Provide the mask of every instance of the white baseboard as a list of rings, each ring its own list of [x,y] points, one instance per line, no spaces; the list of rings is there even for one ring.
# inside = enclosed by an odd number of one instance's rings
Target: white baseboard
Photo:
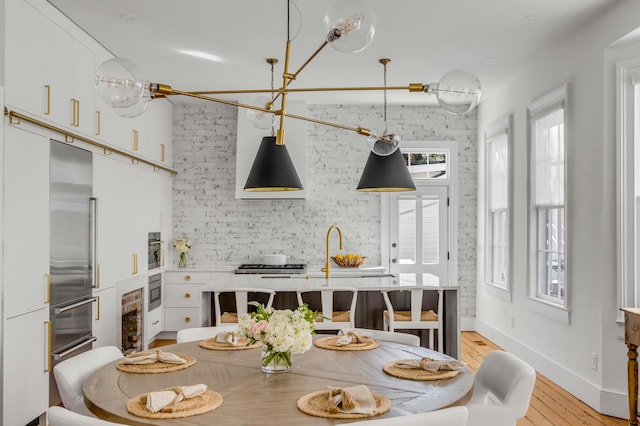
[[[628,408],[627,395],[604,389],[578,375],[533,349],[521,343],[491,326],[475,318],[475,331],[487,338],[505,350],[510,352],[521,358],[532,366],[538,372],[546,377],[601,414],[622,418],[628,418]],[[461,328],[463,329],[461,320]]]
[[[460,331],[475,331],[475,317],[461,317],[460,320]]]

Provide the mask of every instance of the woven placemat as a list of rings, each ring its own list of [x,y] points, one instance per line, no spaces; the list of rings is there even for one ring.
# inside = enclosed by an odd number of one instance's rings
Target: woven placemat
[[[431,372],[418,368],[402,368],[394,366],[396,362],[405,361],[410,361],[408,360],[398,360],[383,365],[382,369],[386,373],[392,376],[405,379],[424,381],[432,381],[452,378],[458,375],[461,370],[444,370],[436,372]]]
[[[223,398],[219,393],[209,390],[202,394],[188,399],[183,400],[176,404],[176,411],[166,412],[161,411],[153,413],[146,409],[146,394],[139,395],[128,401],[126,405],[127,411],[131,414],[139,417],[155,419],[172,419],[193,416],[205,413],[214,410],[222,404]]]
[[[130,373],[147,374],[163,373],[181,370],[190,367],[196,363],[196,358],[189,355],[181,354],[176,354],[180,357],[186,360],[187,362],[183,364],[176,364],[157,362],[149,364],[131,364],[117,363],[116,368],[121,371]]]
[[[199,342],[199,346],[206,349],[227,351],[242,350],[258,348],[262,346],[261,342],[256,342],[252,344],[247,345],[249,339],[243,338],[238,339],[238,345],[233,345],[227,342],[217,342],[215,337],[211,337],[213,338],[206,339]]]
[[[390,410],[391,404],[389,399],[385,396],[373,393],[372,395],[376,403],[376,409],[372,414],[358,413],[330,413],[325,410],[326,402],[329,397],[330,390],[321,390],[306,395],[298,399],[297,406],[300,411],[313,416],[327,418],[350,419],[356,419],[372,417],[382,414]]]
[[[355,351],[370,350],[379,347],[380,343],[376,339],[371,339],[371,341],[362,343],[351,343],[347,345],[341,346],[336,345],[336,341],[343,336],[332,336],[318,339],[314,341],[314,345],[319,348],[332,350],[345,351]]]

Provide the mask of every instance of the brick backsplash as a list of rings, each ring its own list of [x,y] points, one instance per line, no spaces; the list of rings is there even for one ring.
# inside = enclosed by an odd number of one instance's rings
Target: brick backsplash
[[[358,193],[356,188],[369,151],[365,138],[347,131],[309,123],[307,134],[307,198],[303,200],[235,200],[235,173],[237,121],[238,110],[234,107],[211,103],[203,105],[179,104],[174,105],[173,164],[178,173],[173,182],[173,235],[185,234],[192,238],[193,245],[188,255],[190,268],[204,269],[223,264],[234,265],[259,261],[262,254],[281,253],[291,257],[289,262],[307,262],[310,269],[319,269],[324,261],[326,231],[331,224],[338,224],[343,232],[345,250],[366,255],[370,266],[380,264],[380,194]],[[388,119],[398,125],[404,140],[456,141],[458,145],[458,194],[459,198],[458,249],[458,284],[461,288],[461,317],[475,317],[477,186],[477,121],[475,112],[464,116],[453,116],[434,106],[389,105],[387,109]],[[308,105],[308,114],[318,119],[379,130],[382,114],[382,105]],[[335,237],[331,246],[338,250]],[[179,256],[173,256],[176,264]]]

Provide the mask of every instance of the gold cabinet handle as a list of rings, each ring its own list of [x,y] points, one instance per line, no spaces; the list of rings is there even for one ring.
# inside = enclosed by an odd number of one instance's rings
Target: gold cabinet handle
[[[188,323],[191,321],[190,317],[185,317],[184,320],[187,324]]]
[[[45,321],[44,323],[47,330],[46,332],[47,336],[47,342],[46,359],[44,372],[47,373],[52,371],[52,358],[51,354],[52,348],[52,325],[51,321]]]
[[[46,115],[50,115],[51,109],[50,111],[51,103],[50,104],[51,96],[51,89],[50,85],[45,85],[46,95],[46,110],[44,114]]]
[[[72,117],[72,121],[71,125],[74,126],[76,126],[76,115],[77,103],[75,98],[71,98],[72,105],[73,109]]]
[[[100,296],[96,296],[97,310],[96,316],[95,320],[98,321],[100,320]]]
[[[161,266],[164,267],[165,265],[165,253],[163,248],[161,251]]]
[[[159,161],[164,162],[165,160],[165,144],[160,144],[161,150],[161,160]]]
[[[186,275],[184,278],[185,281],[190,281],[191,279],[190,275]]]
[[[153,322],[152,325],[156,325],[161,321],[157,320]]]
[[[97,122],[96,136],[100,136],[101,134],[101,112],[96,110]]]
[[[76,120],[75,118],[76,123],[75,126],[78,127],[80,126],[80,102],[79,100],[75,100],[76,104]]]
[[[133,151],[138,151],[139,147],[138,136],[138,132],[137,130],[133,130]]]
[[[101,268],[99,263],[97,266],[97,273],[96,288],[98,288],[99,289],[101,285]]]
[[[183,296],[187,299],[189,299],[191,297],[190,293],[185,293],[185,296]]]
[[[138,254],[133,253],[135,254],[132,255],[133,259],[133,269],[132,274],[134,275],[138,273]]]
[[[46,279],[46,298],[44,303],[47,304],[51,303],[50,302],[50,296],[51,280],[50,275],[49,273],[45,273],[44,275]]]

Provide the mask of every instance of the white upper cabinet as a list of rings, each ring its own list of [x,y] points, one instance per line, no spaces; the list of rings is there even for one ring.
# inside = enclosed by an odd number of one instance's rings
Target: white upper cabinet
[[[4,295],[5,317],[9,318],[48,306],[49,240],[49,138],[10,126],[5,126],[4,177],[4,237],[6,244],[4,252],[5,277],[4,284]]]
[[[169,150],[172,139],[172,118],[173,110],[172,105],[167,99],[155,99],[150,102],[145,113],[140,116],[137,124],[138,150],[139,155],[153,161],[167,166],[171,165],[170,154]]]
[[[44,119],[48,119],[49,108],[47,99],[50,88],[49,73],[50,45],[49,41],[50,25],[48,18],[24,1],[6,1],[6,14],[12,18],[4,20],[6,24],[5,101],[8,107]]]

